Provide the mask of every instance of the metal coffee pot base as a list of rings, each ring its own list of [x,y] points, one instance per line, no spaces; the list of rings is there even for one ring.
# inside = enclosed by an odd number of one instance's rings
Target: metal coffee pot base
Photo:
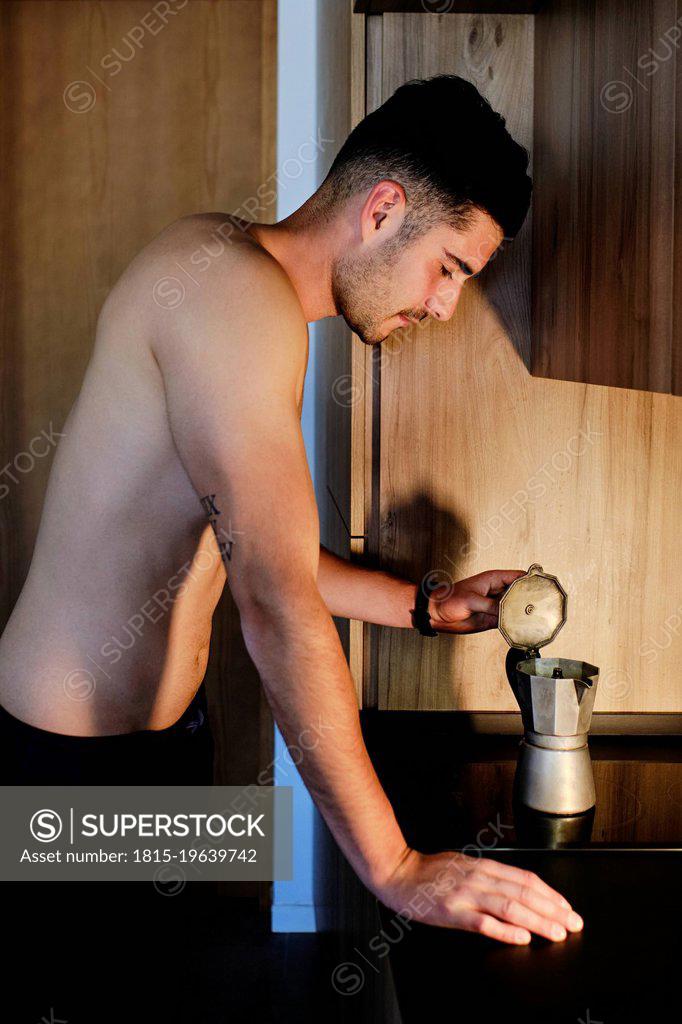
[[[527,732],[520,744],[514,786],[514,798],[526,806],[538,811],[551,814],[568,815],[584,813],[595,805],[596,797],[591,759],[587,743],[587,736],[553,737]],[[540,746],[533,742],[537,738],[558,746]]]

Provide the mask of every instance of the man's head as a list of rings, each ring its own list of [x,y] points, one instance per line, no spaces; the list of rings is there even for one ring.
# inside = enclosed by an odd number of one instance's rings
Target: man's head
[[[511,138],[501,117],[469,82],[456,76],[444,75],[406,83],[355,127],[337,155],[324,181],[309,204],[309,214],[319,223],[342,215],[348,229],[345,251],[336,256],[332,268],[332,292],[337,311],[366,344],[378,343],[408,319],[419,320],[430,315],[442,321],[451,317],[466,277],[479,273],[503,241],[514,238],[527,215],[532,185],[527,172],[528,152]]]

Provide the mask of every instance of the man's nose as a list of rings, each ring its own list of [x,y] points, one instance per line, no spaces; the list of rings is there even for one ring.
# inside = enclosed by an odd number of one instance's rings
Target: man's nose
[[[440,321],[448,321],[454,312],[458,302],[461,290],[461,285],[452,281],[448,281],[439,286],[435,292],[426,300],[424,304],[430,315]]]

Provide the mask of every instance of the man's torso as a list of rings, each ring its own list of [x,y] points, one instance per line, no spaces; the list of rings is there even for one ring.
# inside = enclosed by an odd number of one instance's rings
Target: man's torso
[[[167,416],[163,380],[151,346],[160,306],[177,300],[179,285],[193,287],[192,278],[177,269],[190,252],[205,252],[222,261],[228,302],[248,302],[248,296],[229,294],[229,263],[235,259],[254,259],[254,248],[263,253],[254,239],[228,224],[228,215],[214,213],[185,218],[172,224],[137,255],[116,284],[100,316],[95,346],[80,392],[65,423],[53,462],[29,576],[0,642],[0,704],[18,718],[43,729],[77,735],[96,735],[166,728],[179,718],[200,684],[206,668],[213,613],[227,577],[211,527],[174,446]],[[201,358],[201,338],[196,339],[197,358]],[[301,403],[305,368],[301,366]]]

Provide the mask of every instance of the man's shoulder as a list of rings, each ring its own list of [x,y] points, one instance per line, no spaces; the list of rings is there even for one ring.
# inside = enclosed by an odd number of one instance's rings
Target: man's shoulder
[[[247,223],[229,214],[217,213],[200,213],[182,217],[168,225],[144,251],[147,272],[154,276],[153,292],[155,302],[162,309],[185,303],[190,307],[210,308],[215,303],[224,308],[229,306],[234,316],[242,312],[258,315],[271,310],[281,315],[303,318],[303,311],[292,283],[282,266],[255,238],[243,229]]]
[[[149,336],[151,349],[165,376],[193,373],[198,364],[245,386],[248,380],[265,387],[267,377],[279,378],[285,388],[290,378],[295,379],[297,391],[301,391],[308,357],[308,330],[304,312],[293,284],[278,261],[252,237],[235,227],[229,214],[198,214],[184,217],[168,225],[140,255],[135,268],[131,263],[137,300],[130,294],[131,302],[150,311]]]
[[[308,332],[304,313],[293,284],[281,265],[254,237],[243,230],[245,222],[228,214],[214,212],[187,215],[168,224],[134,257],[110,292],[100,315],[101,322],[117,323],[121,318],[133,319],[150,337],[163,338],[167,342],[192,335],[197,337],[208,332],[229,330],[235,341],[243,336],[248,344],[263,334],[263,344],[275,328],[279,331],[283,347],[294,351],[307,348]]]

